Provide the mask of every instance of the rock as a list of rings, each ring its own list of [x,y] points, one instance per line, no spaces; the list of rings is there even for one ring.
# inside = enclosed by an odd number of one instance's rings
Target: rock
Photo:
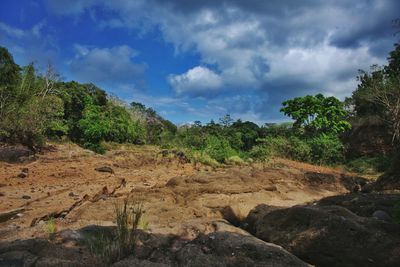
[[[342,206],[348,209],[359,216],[364,217],[371,217],[374,212],[378,210],[382,210],[389,214],[390,217],[394,218],[397,209],[396,204],[400,202],[400,194],[390,194],[368,193],[369,194],[361,193],[354,193],[350,194],[340,195],[324,198],[317,202],[319,206],[328,206],[335,205]]]
[[[268,185],[270,186],[266,186],[265,185],[264,190],[269,191],[277,191],[278,190],[276,186],[277,185]]]
[[[20,146],[0,146],[0,161],[2,161],[10,163],[20,163],[34,159],[34,155],[33,151],[26,147]]]
[[[248,230],[261,239],[279,245],[308,263],[319,266],[400,266],[400,255],[399,251],[400,237],[400,224],[382,222],[370,217],[360,217],[345,207],[321,205],[318,201],[317,205],[296,206],[289,208],[279,208],[273,209],[269,206],[260,205],[250,213],[246,221],[249,225]]]
[[[128,258],[113,264],[112,267],[129,267],[133,266],[150,267],[166,267],[171,266],[166,264],[153,262],[146,260],[140,260],[136,258],[132,257],[130,257]]]
[[[5,222],[15,217],[16,215],[25,211],[25,209],[21,208],[23,209],[17,209],[0,213],[0,223]]]
[[[176,258],[178,262],[177,266],[277,266],[307,266],[309,265],[289,253],[279,246],[262,241],[250,235],[243,235],[235,233],[223,232],[216,232],[206,235],[202,235],[184,246],[177,252]]]
[[[61,239],[63,243],[67,242],[72,241],[78,244],[84,242],[85,239],[84,238],[82,234],[77,231],[68,229],[58,232],[57,234]]]
[[[0,266],[9,267],[17,267],[22,266],[31,267],[36,266],[35,264],[38,258],[38,257],[34,255],[27,251],[10,251],[2,254],[0,254]]]
[[[388,222],[391,222],[392,220],[392,219],[385,211],[381,210],[379,210],[375,211],[372,215],[372,217],[376,218],[376,219]]]
[[[31,199],[31,196],[27,195],[23,195],[22,198],[23,199],[27,199],[25,200]]]
[[[70,192],[68,195],[68,196],[72,197],[76,197],[79,196],[74,193],[75,192]]]
[[[114,172],[112,168],[108,166],[103,166],[101,167],[95,168],[96,171],[101,172],[111,173],[113,174]]]
[[[20,178],[25,178],[29,176],[27,175],[29,174],[25,173],[22,172],[18,174],[17,177]]]
[[[17,176],[19,178],[27,178],[29,174],[29,169],[27,168],[22,168],[21,171]]]
[[[43,267],[58,266],[97,266],[93,257],[92,257],[87,249],[82,249],[78,247],[65,246],[61,244],[52,243],[48,240],[39,238],[34,239],[18,240],[7,242],[0,242],[0,266],[39,266]]]
[[[78,258],[75,260],[60,259],[56,258],[51,258],[46,257],[42,258],[39,258],[34,266],[37,267],[56,267],[60,266],[65,267],[74,267],[87,266],[84,264],[80,263]]]

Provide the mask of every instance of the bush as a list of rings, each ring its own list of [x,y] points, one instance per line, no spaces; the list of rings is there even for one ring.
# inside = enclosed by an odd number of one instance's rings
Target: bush
[[[311,162],[319,164],[333,164],[343,162],[344,158],[344,147],[342,143],[338,137],[322,134],[309,140],[308,143],[311,149]]]
[[[300,139],[300,138],[293,136],[292,136],[288,138],[288,142],[289,142],[288,146],[286,149],[286,154],[287,152],[289,158],[296,160],[303,161],[310,161],[311,156],[311,152],[312,152],[310,147],[307,143],[306,141]]]
[[[209,166],[215,167],[219,166],[219,163],[214,159],[206,153],[203,151],[194,151],[188,154],[193,164],[198,162]]]
[[[309,146],[305,141],[298,138],[299,137],[292,136],[290,137],[268,137],[259,140],[263,144],[258,148],[254,148],[256,149],[250,153],[253,154],[259,153],[258,157],[266,157],[270,155],[287,158],[295,160],[304,161],[309,161],[310,159],[311,148]],[[261,155],[264,153],[266,155]]]
[[[376,157],[363,157],[352,160],[346,165],[346,169],[350,171],[362,174],[373,174],[381,172],[383,172],[389,168],[390,166],[391,160],[389,157],[385,156],[378,156]]]
[[[207,137],[205,141],[206,145],[205,152],[218,162],[223,163],[225,162],[225,160],[237,154],[234,149],[232,149],[228,141],[225,139],[220,138],[216,136],[211,135]]]
[[[269,159],[271,155],[271,149],[267,146],[263,144],[254,146],[253,147],[249,153],[249,156],[253,159],[259,161],[265,161]]]
[[[229,157],[229,158],[225,160],[225,163],[231,165],[244,165],[245,163],[243,159],[238,156],[233,156]]]

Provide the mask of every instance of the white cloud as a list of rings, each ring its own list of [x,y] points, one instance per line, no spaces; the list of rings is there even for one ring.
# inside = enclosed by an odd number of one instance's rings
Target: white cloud
[[[23,30],[16,28],[10,26],[4,23],[0,22],[0,31],[1,31],[6,34],[10,36],[11,37],[20,38],[24,36],[25,34],[25,32]]]
[[[215,71],[208,68],[199,66],[180,74],[172,74],[168,76],[168,81],[177,94],[192,96],[204,96],[210,98],[219,98],[218,92],[227,88],[241,94],[261,92],[272,105],[279,105],[282,100],[301,94],[320,92],[342,98],[349,95],[356,87],[355,75],[358,69],[367,69],[372,64],[383,64],[394,40],[392,34],[391,19],[396,18],[400,5],[398,0],[379,0],[351,2],[345,1],[222,1],[116,1],[95,0],[82,4],[74,4],[65,14],[80,14],[91,6],[100,6],[113,12],[116,16],[101,22],[99,27],[130,27],[142,32],[154,27],[160,31],[165,41],[173,45],[177,54],[192,53],[198,55],[200,59],[199,65],[212,66]],[[62,13],[62,5],[57,10]],[[267,112],[261,109],[257,112]],[[244,99],[237,99],[238,103]]]
[[[26,65],[34,61],[36,66],[39,70],[45,68],[49,61],[57,67],[59,67],[58,56],[58,46],[54,36],[47,31],[47,25],[45,21],[41,21],[30,28],[25,29],[11,26],[0,21],[0,44],[8,48],[13,55],[15,60],[19,64]]]
[[[221,78],[218,74],[206,67],[200,66],[196,66],[185,73],[177,75],[171,75],[167,78],[171,86],[172,86],[176,93],[181,94],[188,93],[186,94],[199,96],[212,94],[222,88],[223,82]]]
[[[70,63],[71,73],[83,82],[115,82],[122,83],[140,78],[143,74],[146,68],[146,65],[142,63],[137,63],[132,60],[137,56],[138,52],[130,47],[126,45],[117,46],[109,48],[103,48],[93,47],[76,44],[74,46],[76,53],[75,58]]]

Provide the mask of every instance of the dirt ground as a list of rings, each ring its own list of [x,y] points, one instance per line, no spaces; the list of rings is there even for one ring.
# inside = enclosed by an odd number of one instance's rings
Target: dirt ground
[[[226,219],[232,223],[246,217],[250,210],[261,204],[287,207],[317,200],[329,196],[345,193],[354,187],[354,176],[337,170],[279,159],[272,160],[265,164],[255,164],[217,168],[186,163],[172,154],[164,155],[155,147],[119,146],[104,155],[98,155],[71,144],[55,145],[38,155],[35,161],[15,164],[0,162],[0,239],[5,241],[35,237],[43,237],[47,235],[46,220],[52,217],[56,219],[57,230],[76,229],[89,225],[115,225],[114,211],[115,203],[128,196],[143,203],[145,211],[144,224],[148,232],[166,234],[170,233],[183,236],[194,237],[200,232],[212,231],[213,224],[208,223],[220,219]],[[95,170],[102,167],[111,167],[106,172]]]

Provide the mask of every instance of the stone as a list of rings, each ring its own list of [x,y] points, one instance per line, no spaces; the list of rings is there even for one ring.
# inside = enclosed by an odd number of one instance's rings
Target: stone
[[[72,197],[76,197],[79,196],[74,193],[75,192],[70,192],[68,195],[68,196]]]
[[[333,202],[332,198],[328,201],[321,200],[315,205],[296,206],[289,208],[272,208],[266,205],[260,205],[249,213],[246,222],[248,226],[247,230],[257,237],[261,239],[281,246],[301,259],[315,266],[400,266],[400,255],[397,250],[400,243],[400,224],[392,223],[369,217],[362,217],[349,210],[348,206],[326,205],[326,202]],[[387,213],[379,212],[378,216],[387,219]],[[338,199],[336,204],[342,203],[344,199]],[[356,209],[358,205],[354,205],[351,209]],[[363,208],[359,206],[362,212]]]
[[[34,255],[27,251],[10,251],[0,254],[0,266],[9,267],[25,266],[27,267],[36,266],[35,264],[38,258],[38,257]]]
[[[101,167],[95,168],[96,171],[101,172],[111,173],[113,174],[114,172],[112,168],[108,166],[103,166]]]
[[[388,213],[382,210],[377,210],[373,213],[372,217],[376,218],[377,219],[382,221],[391,222],[392,220],[392,219]]]

